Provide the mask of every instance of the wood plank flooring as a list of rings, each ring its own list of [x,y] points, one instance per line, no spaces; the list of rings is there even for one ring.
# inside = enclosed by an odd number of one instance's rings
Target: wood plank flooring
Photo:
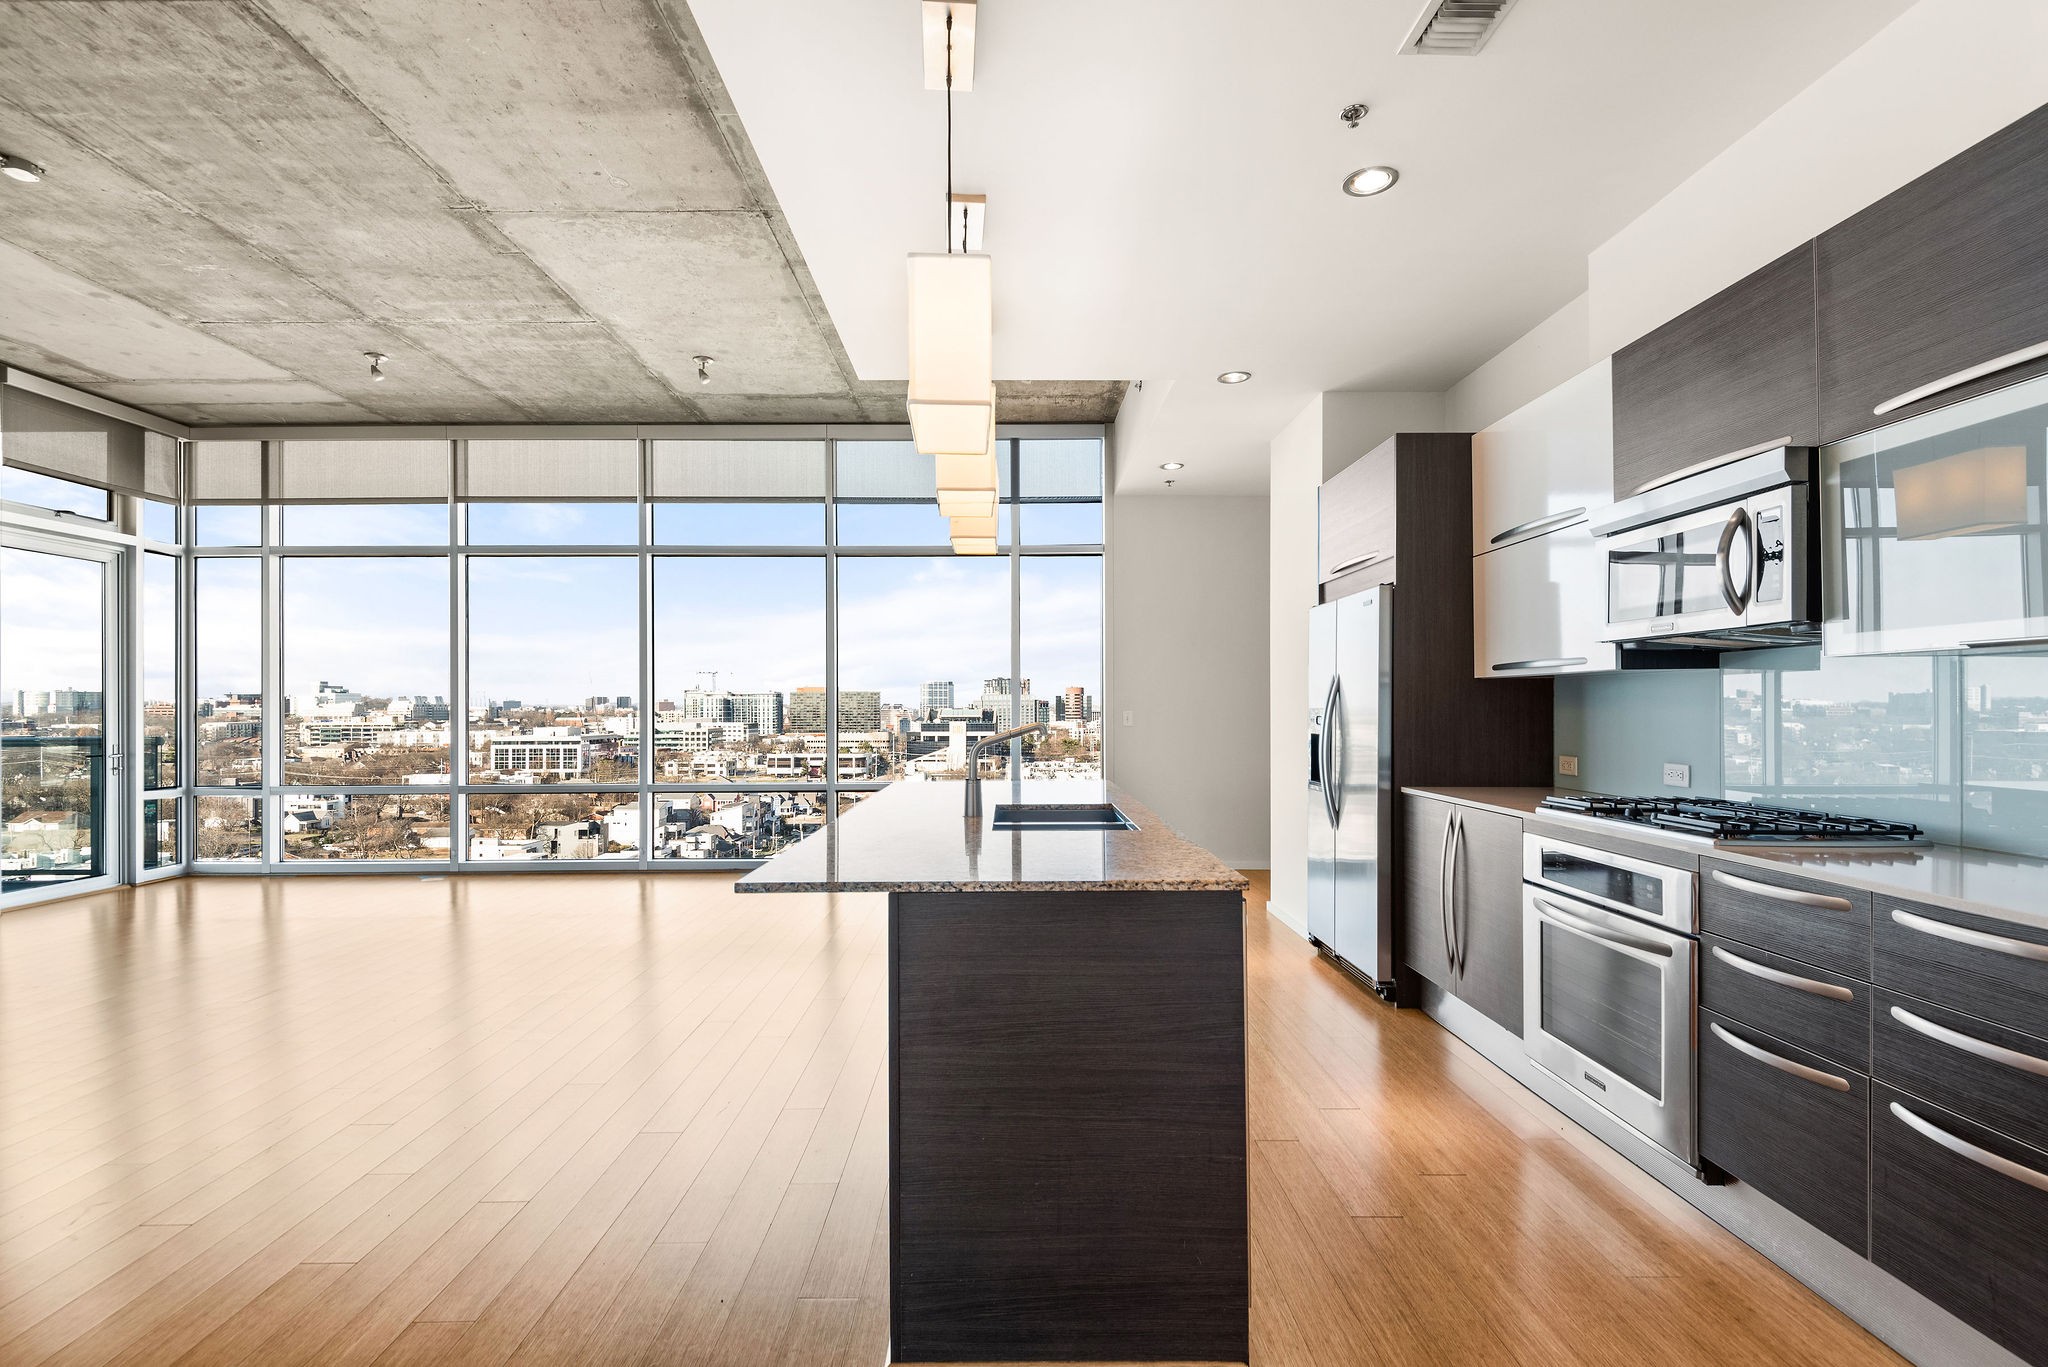
[[[737,897],[725,875],[187,880],[72,900],[0,916],[0,1363],[7,1367],[311,1367],[416,1364],[880,1364],[886,1345],[883,897]],[[1346,1367],[1350,1364],[1861,1364],[1900,1360],[1765,1260],[1574,1128],[1424,1017],[1371,1002],[1268,917],[1256,889],[1249,931],[1254,1361],[1264,1367]]]

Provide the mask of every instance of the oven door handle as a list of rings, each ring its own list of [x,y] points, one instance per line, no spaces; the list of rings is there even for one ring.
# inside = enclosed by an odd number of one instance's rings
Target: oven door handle
[[[1632,953],[1666,959],[1673,958],[1674,950],[1670,945],[1646,938],[1615,932],[1572,913],[1541,897],[1532,896],[1531,900],[1541,917],[1565,928]]]
[[[1755,573],[1756,539],[1747,508],[1736,507],[1721,530],[1715,558],[1720,574],[1721,590],[1729,610],[1738,616],[1745,613],[1750,601]],[[1738,531],[1743,535],[1746,547],[1744,583],[1738,592],[1732,569],[1732,549]]]

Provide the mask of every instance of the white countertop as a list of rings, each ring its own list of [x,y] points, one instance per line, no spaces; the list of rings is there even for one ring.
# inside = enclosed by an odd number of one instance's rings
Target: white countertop
[[[1878,896],[1917,901],[2048,929],[2048,860],[1937,844],[1897,848],[1832,848],[1822,845],[1770,846],[1723,844],[1659,831],[1654,828],[1540,809],[1542,799],[1562,790],[1546,788],[1407,787],[1404,792],[1568,826],[1577,826],[1709,857],[1818,878],[1871,891]]]

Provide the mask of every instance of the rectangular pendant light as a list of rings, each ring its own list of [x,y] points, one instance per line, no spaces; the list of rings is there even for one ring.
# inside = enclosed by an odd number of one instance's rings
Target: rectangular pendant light
[[[997,495],[994,489],[964,491],[939,491],[937,503],[940,514],[951,519],[993,519],[996,513]]]
[[[947,17],[951,15],[952,89],[957,92],[971,91],[973,78],[976,6],[973,0],[923,0],[923,44],[925,89],[936,91],[947,90]]]
[[[994,539],[997,535],[997,517],[992,513],[986,516],[955,516],[950,518],[951,535],[953,539]]]
[[[907,405],[916,448],[924,454],[987,452],[994,419],[991,258],[981,253],[912,253],[908,259],[909,340]]]
[[[959,555],[983,555],[994,556],[999,552],[994,538],[983,539],[954,537],[951,543],[952,550]]]

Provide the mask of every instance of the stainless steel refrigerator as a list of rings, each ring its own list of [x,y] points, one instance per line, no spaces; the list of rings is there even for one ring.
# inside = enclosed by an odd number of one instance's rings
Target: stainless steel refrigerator
[[[1309,639],[1308,927],[1317,946],[1389,1000],[1394,994],[1395,885],[1392,870],[1396,802],[1392,787],[1391,729],[1393,585],[1385,585],[1311,609]]]

